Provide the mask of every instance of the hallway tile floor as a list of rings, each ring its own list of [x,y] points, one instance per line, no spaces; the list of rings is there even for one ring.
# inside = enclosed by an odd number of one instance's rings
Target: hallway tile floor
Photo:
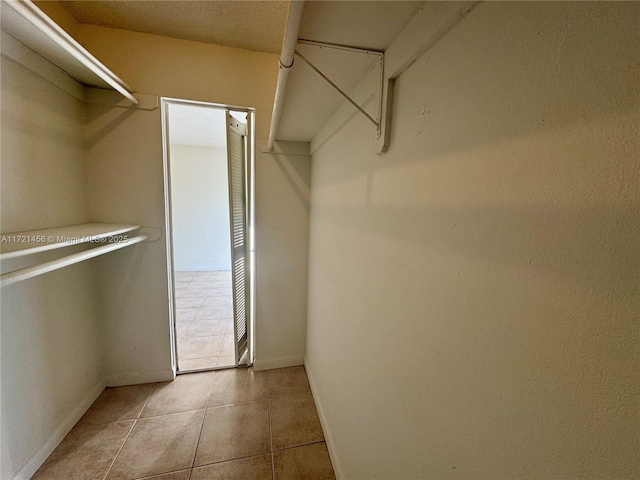
[[[33,480],[84,479],[113,480],[331,480],[335,478],[304,366],[258,372],[245,368],[222,370],[179,375],[173,382],[107,388],[35,474]]]
[[[176,324],[179,370],[184,371],[234,365],[232,290],[230,271],[190,271],[188,272],[175,272],[176,316]]]

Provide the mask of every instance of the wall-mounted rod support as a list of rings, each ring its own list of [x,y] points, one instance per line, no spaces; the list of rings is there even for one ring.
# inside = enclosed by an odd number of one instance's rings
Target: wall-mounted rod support
[[[295,47],[298,39],[298,34],[303,14],[305,0],[290,0],[285,31],[279,64],[279,72],[271,120],[269,136],[267,146],[269,151],[273,150],[273,145],[278,128],[284,102],[284,96],[289,73],[293,64]]]
[[[299,57],[311,68],[328,83],[339,93],[356,108],[368,119],[377,127],[379,126],[379,123],[372,117],[359,105],[333,82],[316,67],[305,57],[300,52],[296,50],[295,54]]]
[[[77,60],[126,98],[136,105],[138,105],[140,101],[131,94],[131,88],[98,60],[54,22],[30,0],[5,2],[48,37],[56,43]]]
[[[148,235],[140,235],[123,242],[113,243],[70,255],[54,260],[0,275],[0,286],[4,287],[8,285],[56,270],[77,263],[144,241],[148,239]]]
[[[481,2],[475,1],[453,1],[451,2],[425,2],[414,15],[402,31],[398,33],[392,42],[385,51],[384,70],[384,76],[382,80],[380,124],[376,149],[378,153],[386,152],[390,142],[391,128],[391,115],[393,103],[393,91],[396,79],[422,55],[430,49],[475,8]]]

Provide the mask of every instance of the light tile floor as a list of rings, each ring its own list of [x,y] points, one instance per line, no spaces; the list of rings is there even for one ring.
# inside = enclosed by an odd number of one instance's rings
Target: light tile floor
[[[95,479],[100,480],[140,479],[151,480],[336,480],[304,368],[304,366],[259,372],[244,368],[179,375],[174,382],[107,388],[36,473],[33,480]]]
[[[234,365],[233,324],[231,271],[190,271],[188,272],[175,272],[176,312],[176,323],[179,370],[184,371]]]

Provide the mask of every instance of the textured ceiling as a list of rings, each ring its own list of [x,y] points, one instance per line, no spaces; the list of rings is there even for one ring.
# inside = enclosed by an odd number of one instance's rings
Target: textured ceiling
[[[202,147],[219,148],[226,148],[226,110],[222,108],[183,104],[170,103],[168,119],[169,123],[169,140],[171,144]],[[247,122],[247,114],[244,112],[230,111],[231,115],[243,123]]]
[[[157,1],[153,0],[137,1],[104,1],[64,1],[60,2],[79,23],[91,24],[208,43],[242,48],[252,50],[279,53],[281,48],[289,1],[266,0],[262,1]]]
[[[80,22],[253,50],[280,53],[289,1],[262,0],[252,1],[195,0],[191,1],[128,1],[65,1],[59,2]],[[384,51],[422,5],[421,1],[317,1],[307,0],[298,38],[367,49]],[[284,108],[277,139],[282,140],[310,141],[341,104],[344,99],[301,61],[296,58],[285,95]],[[326,48],[319,50],[298,44],[298,48],[304,51],[318,67],[345,91],[350,92],[371,65],[371,60],[358,54],[346,54]],[[179,143],[210,146],[219,144],[212,135],[203,130],[198,137],[196,129],[184,129],[176,138]],[[194,122],[206,126],[206,121]]]
[[[225,111],[221,109],[188,105],[176,104],[169,104],[169,133],[170,143],[174,145],[182,145],[217,148],[226,148]]]

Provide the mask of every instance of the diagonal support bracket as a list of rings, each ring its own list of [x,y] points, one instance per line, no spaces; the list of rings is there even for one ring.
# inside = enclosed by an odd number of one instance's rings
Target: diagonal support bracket
[[[315,66],[312,62],[296,49],[295,54],[334,89],[350,103],[372,123],[380,130],[380,121],[382,110],[382,91],[379,92],[380,101],[378,105],[378,121],[367,112],[352,98]],[[364,54],[378,56],[380,64],[383,65],[384,53],[375,51],[355,49],[355,48],[304,40],[300,40],[299,43],[307,45],[318,46],[326,48],[332,48]],[[380,88],[382,87],[383,73],[383,69],[380,67]]]

